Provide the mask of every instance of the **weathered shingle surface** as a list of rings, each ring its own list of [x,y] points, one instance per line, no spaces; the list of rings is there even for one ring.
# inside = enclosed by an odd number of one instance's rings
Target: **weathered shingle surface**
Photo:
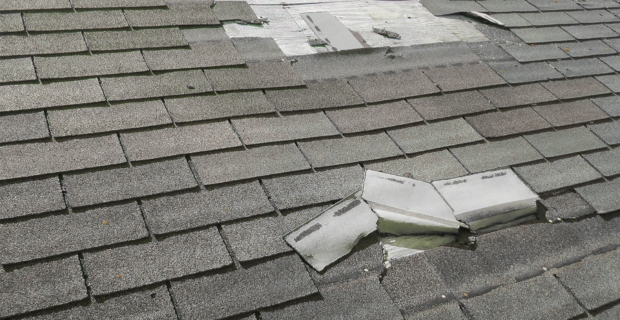
[[[433,14],[485,11],[507,24],[503,29],[470,21],[491,40],[487,42],[453,42],[286,57],[277,40],[249,35],[230,39],[225,29],[270,31],[282,21],[269,13],[270,23],[259,27],[238,25],[257,19],[268,7],[240,1],[180,0],[0,0],[0,318],[23,319],[445,319],[571,319],[589,314],[596,319],[616,319],[620,298],[616,268],[620,243],[620,125],[620,76],[620,3],[609,0],[420,1]],[[426,181],[454,178],[500,168],[511,168],[541,199],[539,213],[525,224],[476,235],[476,249],[454,243],[385,264],[379,236],[363,238],[353,251],[320,273],[309,267],[281,237],[362,186],[365,168]]]

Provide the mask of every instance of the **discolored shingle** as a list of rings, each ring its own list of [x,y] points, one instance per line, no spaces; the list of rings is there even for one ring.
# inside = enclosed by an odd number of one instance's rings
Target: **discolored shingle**
[[[509,83],[516,84],[529,82],[544,81],[554,79],[561,79],[564,77],[549,64],[545,62],[538,62],[523,64],[516,62],[507,61],[503,62],[490,62],[489,65],[502,77]]]
[[[213,11],[219,20],[225,21],[236,20],[251,21],[259,19],[254,12],[249,4],[245,1],[218,1],[213,7]]]
[[[311,113],[278,117],[260,117],[236,119],[232,120],[233,125],[239,134],[243,142],[248,145],[255,144],[279,141],[284,141],[338,135],[338,131],[322,111],[316,113]]]

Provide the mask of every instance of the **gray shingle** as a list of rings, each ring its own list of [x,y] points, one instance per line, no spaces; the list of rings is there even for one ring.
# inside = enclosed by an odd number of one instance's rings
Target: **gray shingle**
[[[607,308],[605,308],[595,315],[594,318],[598,320],[612,320],[620,318],[620,305],[616,304],[611,307]]]
[[[542,159],[542,156],[529,144],[522,137],[483,144],[457,148],[451,149],[452,152],[469,171],[474,172],[479,172],[537,160]]]
[[[190,45],[195,44],[205,44],[211,41],[230,41],[231,39],[226,33],[225,28],[203,27],[194,27],[192,28],[183,28],[181,31],[184,36]]]
[[[592,99],[590,100],[593,102],[602,109],[606,112],[613,117],[617,117],[620,116],[620,97],[616,96],[610,96],[612,97],[607,97]]]
[[[274,39],[270,37],[245,37],[241,38],[233,38],[231,39],[234,46],[241,56],[243,60],[248,61],[277,60],[286,59],[286,56]]]
[[[301,86],[305,85],[288,61],[277,61],[275,62],[261,62],[247,63],[247,68],[226,68],[210,69],[204,70],[207,76],[213,84],[215,90],[219,91],[242,90],[272,88]]]
[[[61,305],[88,298],[86,287],[77,255],[66,259],[32,265],[10,272],[0,272],[0,316],[7,317],[30,311],[38,310]]]
[[[549,11],[578,10],[583,9],[575,2],[571,0],[529,0],[529,2],[538,8],[542,11]]]
[[[259,215],[272,212],[273,208],[259,183],[255,181],[253,182],[223,187],[206,191],[186,193],[142,201],[152,232],[156,234],[162,234],[205,226],[237,219]]]
[[[565,219],[574,219],[589,215],[595,212],[593,208],[580,196],[574,192],[569,192],[559,195],[555,195],[549,198],[542,200],[542,204],[547,208],[545,215],[548,220]]]
[[[620,50],[620,39],[616,38],[612,39],[604,39],[603,41],[610,46],[616,50]]]
[[[262,319],[269,320],[308,319],[339,319],[356,318],[361,317],[365,319],[403,319],[398,309],[388,296],[376,277],[367,277],[362,279],[345,281],[335,284],[331,284],[320,288],[320,292],[323,299],[319,301],[304,302],[282,309],[273,311],[261,312]]]
[[[421,2],[427,10],[428,10],[436,16],[439,16],[457,13],[473,11],[483,12],[487,10],[481,6],[477,3],[473,1],[460,1],[438,0],[423,0]]]
[[[37,78],[31,58],[20,58],[16,59],[6,59],[0,60],[0,83],[11,82],[15,82],[31,80],[36,80]]]
[[[595,25],[564,26],[563,29],[578,40],[583,40],[605,38],[611,38],[618,37],[618,34],[606,26],[602,24],[597,24]],[[573,39],[561,40],[564,41],[569,41]],[[560,41],[559,39],[554,41]]]
[[[443,148],[449,146],[484,140],[464,119],[457,119],[439,122],[423,125],[394,130],[388,132],[397,144],[407,153],[414,153],[429,150]]]
[[[188,71],[179,71],[156,75],[133,76],[101,78],[101,85],[109,101],[120,100],[149,98],[192,94],[212,91],[211,87],[201,70],[190,70]]]
[[[614,270],[620,261],[620,252],[616,250],[607,253],[588,257],[581,261],[572,265],[564,267],[554,272],[565,285],[569,287],[578,300],[589,310],[595,309],[604,305],[615,301],[620,298],[620,287],[617,285],[620,280],[617,273],[608,271]]]
[[[244,262],[292,251],[282,237],[295,228],[302,225],[325,210],[327,206],[309,208],[288,213],[284,216],[271,216],[233,224],[223,225],[223,229],[237,260]]]
[[[339,80],[328,80],[317,82],[306,82],[307,88],[301,88],[277,90],[267,90],[267,95],[279,111],[285,111],[308,110],[315,109],[327,109],[327,108],[362,105],[363,101],[345,80],[337,79]]]
[[[0,243],[2,243],[3,251],[0,259],[3,264],[11,264],[94,248],[145,238],[149,236],[137,203],[96,209],[90,211],[65,215],[58,215],[0,226]]]
[[[543,43],[554,42],[571,41],[575,39],[568,33],[559,27],[544,27],[542,28],[530,28],[516,29],[510,30],[513,32],[526,43]]]
[[[616,149],[608,150],[596,153],[586,154],[582,156],[606,177],[620,174],[620,149]]]
[[[607,122],[604,123],[588,125],[588,128],[592,131],[604,141],[609,145],[615,145],[620,144],[620,122]]]
[[[140,197],[197,187],[197,184],[185,159],[177,159],[127,168],[120,168],[65,176],[65,184],[67,188],[67,196],[71,205],[76,207]]]
[[[503,23],[505,27],[511,28],[516,27],[527,27],[531,26],[531,24],[517,13],[501,13],[499,14],[493,14],[492,17],[496,19],[497,19]]]
[[[572,102],[552,104],[533,107],[537,112],[554,126],[556,127],[593,121],[608,118],[608,115],[589,100],[581,100]]]
[[[62,195],[59,179],[55,177],[44,179],[21,182],[10,184],[4,184],[0,186],[0,201],[3,205],[3,209],[0,213],[0,219],[5,219],[30,215],[61,210],[65,208],[65,204]]]
[[[271,175],[281,173],[310,169],[310,166],[295,144],[286,144],[284,145],[275,145],[252,148],[247,150],[227,152],[197,156],[193,156],[192,160],[203,182],[207,185]]]
[[[329,120],[322,111],[316,113],[312,113],[279,117],[260,117],[237,119],[233,119],[232,122],[244,143],[249,145],[269,142],[301,139],[317,137],[338,135],[338,131]]]
[[[139,51],[129,51],[131,52],[108,53],[89,55],[79,55],[46,57],[35,57],[34,60],[40,79],[70,78],[75,77],[88,77],[93,76],[121,74],[139,72],[144,72],[149,70],[142,56]]]
[[[434,120],[443,118],[459,116],[467,114],[480,112],[493,109],[493,107],[486,98],[476,91],[461,92],[446,94],[439,96],[433,96],[407,100],[425,120]]]
[[[229,123],[225,121],[180,127],[176,128],[167,128],[148,131],[121,134],[122,141],[130,161],[139,161],[186,154],[200,152],[237,147],[242,145]]]
[[[216,228],[211,228],[204,230],[170,237],[160,241],[109,249],[97,252],[84,254],[84,267],[89,276],[89,280],[94,295],[101,295],[130,289],[219,268],[232,264],[232,261]]]
[[[382,283],[389,295],[401,310],[409,310],[423,306],[433,305],[446,300],[445,296],[452,298],[453,296],[440,275],[432,264],[428,261],[424,255],[417,254],[408,257],[393,261],[391,267],[387,272],[383,279]]]
[[[329,170],[306,174],[295,175],[266,179],[263,182],[274,202],[279,209],[286,209],[319,203],[323,203],[335,200],[339,200],[353,193],[361,188],[364,172],[359,166],[353,166],[342,168]]]
[[[567,187],[588,182],[602,178],[602,176],[583,159],[579,156],[567,158],[554,161],[550,163],[543,163],[514,168],[524,181],[528,183],[533,190],[538,193],[548,192]]]
[[[615,55],[613,56],[603,57],[599,57],[600,61],[601,60],[608,65],[613,69],[616,71],[620,71],[620,56]],[[612,50],[614,49],[610,49],[611,52],[615,53],[616,52]]]
[[[582,126],[580,127],[567,129],[559,131],[550,132],[546,132],[524,136],[532,145],[546,157],[552,157],[602,148],[606,147],[604,143],[600,140],[590,131]]]
[[[0,112],[7,111],[17,111],[83,104],[106,101],[97,79],[82,80],[44,84],[5,85],[0,87]]]
[[[177,307],[180,315],[185,319],[199,319],[206,315],[215,318],[220,318],[249,312],[259,308],[267,307],[310,295],[318,292],[307,273],[301,260],[296,256],[287,256],[258,265],[248,269],[237,270],[232,272],[171,283],[178,302]]]
[[[363,166],[367,169],[378,171],[400,176],[407,176],[416,179],[428,182],[436,180],[448,179],[466,175],[468,172],[448,150],[426,153],[412,158],[391,160],[380,162],[368,163]]]
[[[550,60],[568,58],[568,55],[561,49],[556,45],[552,44],[548,44],[532,46],[525,44],[501,44],[501,47],[505,50],[519,62],[528,62]]]
[[[584,311],[558,281],[549,275],[544,275],[529,280],[499,288],[481,296],[468,299],[462,301],[466,308],[474,317],[483,319],[566,319],[582,314]]]
[[[152,70],[169,70],[180,69],[203,68],[244,64],[244,61],[238,53],[233,45],[231,41],[216,41],[206,44],[197,44],[188,49],[156,50],[145,50],[143,53],[147,63]]]
[[[275,113],[275,108],[271,105],[262,92],[257,91],[251,92],[238,92],[204,96],[198,96],[174,98],[169,98],[165,99],[165,103],[173,119],[178,123],[231,117],[236,116],[253,115],[269,113]]]
[[[91,8],[114,8],[137,7],[166,6],[165,0],[72,0],[73,5],[78,9]]]
[[[5,14],[0,14],[0,32],[4,33],[13,32],[19,32],[24,30],[24,26],[21,15],[20,13],[9,13]]]
[[[516,109],[503,112],[497,112],[487,113],[480,115],[467,117],[465,118],[482,136],[489,137],[499,137],[550,128],[550,124],[531,108],[527,107],[526,108]]]
[[[590,96],[608,93],[610,92],[605,86],[591,77],[583,78],[562,81],[555,81],[543,83],[541,84],[559,98],[562,99],[569,99]]]
[[[602,83],[610,89],[615,92],[620,92],[620,76],[613,74],[615,75],[611,75],[597,76],[596,79]]]
[[[602,183],[576,188],[576,190],[599,214],[603,214],[620,210],[620,198],[617,196],[620,191],[620,180],[614,180],[614,181]]]
[[[232,20],[243,20],[248,21],[255,20],[258,18],[254,12],[249,4],[245,1],[218,1],[213,7],[213,11],[219,20],[225,21]]]
[[[74,308],[36,317],[33,319],[40,320],[60,320],[85,318],[90,319],[121,319],[124,317],[135,318],[156,319],[160,320],[177,318],[171,300],[170,296],[165,286],[161,286],[157,288],[116,297],[111,298],[101,302],[96,302],[86,306],[79,306]]]
[[[524,12],[539,11],[525,0],[513,0],[509,1],[501,0],[488,0],[486,1],[482,1],[478,3],[480,4],[491,12]]]
[[[618,18],[611,13],[605,10],[588,10],[584,11],[570,11],[566,13],[572,17],[580,23],[584,24],[599,23],[603,23],[616,22],[620,21]]]
[[[427,76],[444,91],[450,91],[477,88],[504,84],[506,82],[484,63],[478,64],[470,64],[466,65],[441,68],[435,68],[424,71]]]
[[[404,72],[372,75],[349,79],[349,83],[367,103],[399,99],[410,97],[435,93],[440,91],[421,71],[410,71]]]
[[[468,42],[467,44],[470,49],[477,54],[482,61],[500,61],[511,60],[512,56],[510,55],[503,49],[497,44],[491,41],[483,41],[481,42]]]
[[[545,12],[541,13],[524,13],[520,14],[521,16],[535,26],[544,26],[567,25],[578,24],[578,22],[564,12]],[[576,9],[579,9],[578,5]]]
[[[581,6],[585,9],[599,9],[612,8],[616,8],[620,7],[620,4],[612,0],[583,0],[578,2],[580,6]]]
[[[172,47],[188,46],[188,43],[181,32],[178,28],[163,28],[161,29],[148,29],[128,31],[98,31],[84,32],[84,36],[91,51],[98,51],[121,50]]]
[[[514,84],[530,82],[544,81],[552,79],[560,79],[565,78],[549,64],[545,62],[538,62],[523,64],[516,62],[507,61],[503,62],[490,62],[489,65],[502,77],[509,83]]]
[[[49,134],[45,117],[44,112],[38,112],[36,113],[28,113],[0,116],[0,143],[31,140],[49,137]]]
[[[612,49],[606,44],[600,40],[593,40],[591,41],[586,41],[574,43],[566,43],[559,46],[572,57],[580,57],[595,56],[615,54],[617,52]]]
[[[385,103],[371,106],[341,109],[330,111],[326,111],[327,115],[335,124],[342,133],[349,133],[362,132],[420,122],[422,122],[422,118],[404,101],[397,101],[395,102]]]
[[[587,59],[571,60],[566,60],[554,62],[549,63],[568,78],[575,77],[613,73],[614,71],[605,64],[598,59],[594,58]]]
[[[91,106],[83,108],[59,109],[49,111],[48,115],[50,126],[55,137],[78,135],[94,133],[115,131],[138,128],[168,124],[170,124],[171,120],[163,103],[159,100],[153,101],[120,103],[109,106]]]
[[[69,140],[61,142],[41,142],[26,144],[0,146],[0,180],[39,175],[119,164],[126,162],[120,143],[115,135],[108,135],[94,138]]]
[[[52,9],[71,9],[71,3],[67,0],[57,0],[35,1],[13,0],[4,0],[0,5],[0,10],[7,11],[37,10]]]
[[[439,320],[443,319],[464,320],[468,319],[466,315],[461,311],[459,304],[455,301],[445,303],[436,305],[431,308],[419,311],[414,312],[409,314],[405,313],[405,320]]]
[[[106,10],[104,11],[90,11],[68,12],[50,12],[24,13],[24,22],[28,31],[45,31],[68,30],[110,29],[117,28],[123,28],[128,26],[126,19],[121,10]]]
[[[308,142],[300,142],[299,145],[302,150],[314,167],[321,167],[330,166],[374,160],[402,155],[402,153],[386,133],[383,132],[375,134],[342,138],[317,140]]]
[[[509,87],[504,87],[482,90],[479,91],[496,106],[499,108],[504,108],[517,106],[521,106],[552,101],[556,101],[558,99],[542,86],[539,84],[528,84]]]
[[[187,26],[210,25],[219,25],[220,23],[210,7],[209,3],[201,3],[196,2],[190,3],[168,4],[168,10],[162,9],[132,10],[124,10],[127,20],[132,27],[147,27],[170,26]]]
[[[0,56],[18,56],[31,55],[52,54],[86,52],[87,48],[84,38],[80,32],[72,32],[70,33],[62,33],[44,34],[24,36],[20,35],[7,35],[0,38]]]

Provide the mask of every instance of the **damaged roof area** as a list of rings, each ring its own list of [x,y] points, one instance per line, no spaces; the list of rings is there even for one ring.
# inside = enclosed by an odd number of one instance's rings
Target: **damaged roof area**
[[[254,11],[257,4],[187,0],[0,0],[0,303],[0,319],[138,318],[161,319],[302,319],[324,318],[395,319],[566,319],[582,316],[614,320],[620,313],[620,274],[614,271],[620,258],[620,181],[620,102],[619,97],[620,3],[608,0],[422,1],[436,19],[454,19],[453,13],[490,41],[466,42],[452,35],[441,43],[410,46],[379,47],[289,57],[274,39],[243,35],[243,30],[265,31],[279,17]],[[366,213],[349,197],[362,189],[366,169],[429,183],[509,169],[540,197],[543,214],[522,224],[477,235],[475,246],[460,245],[452,236],[417,235],[399,239],[373,231],[347,253],[319,272],[307,265],[282,237],[335,205],[331,215],[346,219]],[[394,259],[386,269],[382,244],[412,243],[421,244],[417,254]],[[461,19],[461,12],[480,11],[504,23],[506,28]],[[398,31],[401,40],[384,37],[367,28],[368,33],[390,43],[407,40],[407,33]],[[323,225],[314,232],[294,235],[300,242],[329,229]]]

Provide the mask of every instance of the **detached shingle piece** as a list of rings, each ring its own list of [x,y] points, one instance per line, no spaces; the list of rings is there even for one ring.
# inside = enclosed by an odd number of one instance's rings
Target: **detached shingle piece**
[[[0,32],[4,33],[7,32],[19,32],[24,30],[24,26],[21,15],[20,13],[9,13],[5,14],[0,14]]]
[[[219,21],[211,9],[209,3],[195,3],[190,3],[168,4],[168,9],[127,10],[124,11],[126,17],[132,27],[148,27],[171,26],[187,26],[210,25],[220,25]]]
[[[586,154],[582,156],[595,167],[599,171],[606,177],[620,174],[620,147],[615,149],[609,150],[596,153]]]
[[[186,159],[178,159],[125,168],[121,168],[70,175],[65,175],[65,184],[67,188],[67,196],[70,204],[76,207],[135,198],[174,191],[194,188],[198,187]]]
[[[84,52],[88,51],[84,38],[80,32],[72,32],[70,33],[61,33],[43,34],[23,36],[21,35],[8,35],[0,37],[0,56],[20,56],[31,55],[54,54],[69,53]]]
[[[61,210],[65,208],[65,203],[63,198],[59,180],[56,176],[51,178],[0,185],[0,202],[4,207],[0,211],[0,220]]]
[[[544,163],[514,168],[516,172],[531,186],[533,190],[539,193],[547,192],[588,182],[602,178],[602,176],[580,156],[573,157],[557,160],[550,163]]]
[[[362,105],[363,101],[345,80],[337,79],[339,80],[328,80],[317,82],[306,82],[307,88],[302,88],[275,90],[267,90],[267,95],[279,111],[290,111],[320,109],[349,106]]]
[[[542,203],[547,210],[545,215],[548,220],[567,219],[574,219],[594,213],[596,211],[580,196],[574,192],[569,192],[567,193],[553,196],[549,198],[542,200]]]
[[[67,12],[52,12],[24,13],[24,19],[27,31],[51,31],[78,30],[101,29],[108,29],[129,27],[121,10],[107,10],[105,11],[89,11]]]
[[[611,92],[605,86],[591,77],[574,79],[563,81],[555,81],[542,83],[543,86],[560,99],[568,99],[591,96],[603,94]]]
[[[565,103],[552,104],[533,107],[537,112],[554,126],[556,127],[587,122],[596,120],[607,119],[609,116],[589,100],[582,100]]]
[[[275,40],[270,37],[242,37],[240,38],[236,37],[230,39],[241,56],[243,60],[248,61],[277,60],[286,59],[286,56]],[[217,3],[221,5],[221,2]]]
[[[291,66],[289,61],[278,61],[276,62],[261,62],[247,63],[247,68],[227,68],[209,69],[205,70],[206,75],[213,84],[214,90],[219,91],[243,90],[271,88],[302,86],[306,85]]]
[[[176,316],[171,300],[170,296],[165,285],[154,289],[133,293],[108,299],[102,302],[94,302],[87,306],[79,306],[74,308],[36,317],[33,319],[40,320],[60,320],[86,318],[89,319],[122,319],[123,317],[136,318],[143,317],[147,319],[174,319]]]
[[[620,191],[620,180],[617,179],[612,181],[580,187],[576,189],[577,193],[583,197],[599,214],[603,214],[613,212],[620,210],[620,197],[617,196]]]
[[[193,94],[198,93],[211,92],[212,88],[202,72],[199,70],[191,70],[187,71],[179,71],[156,75],[133,76],[101,78],[101,85],[109,101],[150,98]]]
[[[388,100],[393,100],[423,95],[432,94],[440,91],[421,71],[413,71],[394,73],[387,73],[365,76],[349,79],[348,82],[366,102],[370,103]]]
[[[221,122],[161,129],[148,131],[121,134],[122,141],[130,161],[139,161],[179,155],[221,149],[236,147],[242,145],[229,123],[226,120]]]
[[[434,68],[424,71],[427,76],[445,92],[448,91],[452,91],[498,85],[505,84],[505,81],[494,71],[485,64],[483,62],[478,64],[470,64],[459,66],[453,66],[442,68]]]
[[[493,109],[493,107],[486,98],[476,91],[464,91],[466,92],[451,93],[439,96],[433,96],[406,100],[427,120],[433,120],[450,117],[459,116],[467,114],[480,112]]]
[[[84,77],[132,73],[149,71],[148,67],[139,51],[129,51],[131,52],[107,53],[88,55],[80,55],[45,57],[34,57],[34,62],[37,69],[37,73],[41,79],[71,78],[76,77]]]
[[[131,204],[109,207],[78,213],[58,215],[9,224],[0,226],[0,239],[3,249],[0,261],[4,264],[16,263],[88,249],[149,237],[137,203]]]
[[[539,84],[528,84],[524,85],[508,87],[504,87],[482,90],[479,91],[492,102],[492,103],[499,108],[505,108],[517,106],[523,106],[538,103],[548,102],[558,100],[555,96]]]
[[[44,113],[42,112],[35,113],[25,113],[12,115],[0,116],[0,143],[31,140],[36,139],[40,139],[49,137],[49,133]]]
[[[204,44],[198,44],[191,46],[191,49],[152,50],[147,50],[143,51],[144,57],[150,68],[157,71],[166,70],[200,68],[206,68],[220,66],[241,65],[245,63],[230,41],[215,41]]]
[[[620,122],[609,122],[597,124],[588,125],[588,128],[594,132],[598,136],[609,145],[615,145],[620,144]]]
[[[415,153],[434,149],[438,149],[454,145],[484,140],[464,119],[457,119],[433,123],[400,129],[394,130],[389,130],[388,133],[401,148],[407,153]]]
[[[311,113],[278,117],[257,117],[251,118],[233,119],[232,122],[244,143],[248,145],[279,141],[285,141],[309,138],[338,135],[339,133],[323,112]]]
[[[26,144],[0,146],[0,180],[17,178],[90,168],[119,164],[127,162],[116,134],[103,136],[85,139],[77,139],[60,142],[41,142]]]
[[[259,19],[256,15],[249,4],[245,1],[218,1],[213,7],[213,11],[219,20],[225,21],[236,20],[249,21],[253,21]]]
[[[210,228],[190,233],[174,236],[160,241],[109,249],[98,252],[84,254],[84,267],[87,271],[94,295],[101,295],[130,289],[219,268],[232,264],[232,261],[216,228]]]
[[[294,256],[287,256],[261,264],[248,269],[242,269],[227,273],[187,280],[180,282],[173,282],[172,287],[178,302],[178,312],[185,319],[199,319],[206,315],[215,318],[231,316],[278,304],[310,295],[318,292],[300,259]]]
[[[0,272],[0,317],[7,317],[69,303],[89,298],[87,292],[78,257],[73,256],[69,258],[27,266],[10,272]]]
[[[494,142],[451,149],[452,152],[470,172],[478,172],[505,167],[517,164],[529,162],[542,159],[542,155],[538,152],[522,137],[499,141]]]
[[[88,48],[92,51],[101,51],[124,50],[171,47],[179,47],[189,45],[181,32],[178,28],[163,28],[161,29],[149,29],[126,31],[96,31],[84,32],[84,36],[88,44]]]
[[[385,103],[363,107],[359,107],[326,111],[327,115],[335,124],[342,133],[351,133],[368,131],[409,124],[423,121],[421,117],[404,101],[397,101],[395,102]]]
[[[222,118],[227,118],[237,116],[265,114],[268,113],[275,113],[275,109],[268,101],[263,93],[259,91],[253,91],[251,92],[236,92],[205,96],[198,96],[174,98],[169,98],[165,99],[165,103],[172,117],[176,123],[189,122]]]
[[[546,157],[552,157],[580,152],[597,149],[604,148],[607,146],[589,130],[583,126],[552,132],[547,132],[529,135],[524,136],[534,147]]]
[[[9,111],[19,111],[73,105],[92,103],[106,101],[101,88],[97,79],[82,80],[63,82],[56,82],[48,84],[35,84],[13,85],[0,86],[0,112]]]
[[[75,8],[81,9],[88,8],[86,9],[101,8],[114,8],[137,7],[150,7],[159,6],[163,7],[167,3],[163,0],[71,0]]]
[[[163,103],[157,99],[153,101],[122,103],[116,104],[109,106],[91,106],[82,108],[60,109],[52,110],[48,112],[48,117],[51,129],[55,137],[69,136],[103,132],[107,132],[131,129],[168,124],[172,123],[170,118]]]
[[[546,62],[538,62],[523,64],[511,61],[506,61],[504,62],[490,62],[489,65],[502,77],[509,83],[514,84],[529,82],[545,81],[552,79],[561,79],[565,77]]]
[[[286,209],[339,200],[353,193],[361,188],[364,175],[363,170],[358,166],[353,166],[305,174],[295,175],[266,179],[263,181],[276,206],[280,209]]]
[[[562,50],[556,45],[550,44],[532,46],[525,44],[499,44],[505,50],[519,62],[528,62],[550,60],[568,58],[569,56]]]
[[[391,160],[364,164],[364,168],[376,171],[388,173],[393,175],[409,177],[415,179],[430,182],[433,180],[453,178],[460,176],[466,175],[468,172],[448,150],[425,153],[412,158]]]
[[[513,32],[520,38],[525,42],[529,44],[534,43],[563,42],[561,41],[573,41],[574,39],[571,35],[559,27],[544,27],[542,28],[526,28],[512,29],[511,31]]]
[[[252,148],[241,151],[223,152],[199,156],[192,156],[192,160],[203,182],[207,185],[246,179],[288,172],[310,169],[310,166],[295,144],[286,144],[284,145],[274,145]]]
[[[47,0],[43,1],[33,0],[4,0],[0,5],[0,11],[11,11],[34,10],[57,9],[71,9],[71,3],[67,0]]]
[[[228,221],[265,214],[274,210],[258,181],[248,183],[240,184],[202,191],[162,197],[143,201],[145,213],[154,234],[163,234],[211,225]]]
[[[523,108],[502,112],[494,112],[465,118],[482,136],[489,137],[498,137],[545,129],[551,127],[546,121],[531,108]]]

